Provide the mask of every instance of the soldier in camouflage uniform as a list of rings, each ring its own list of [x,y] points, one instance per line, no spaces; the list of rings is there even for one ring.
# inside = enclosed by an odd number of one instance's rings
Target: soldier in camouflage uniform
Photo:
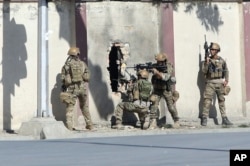
[[[125,111],[138,113],[138,116],[141,123],[141,128],[143,129],[147,129],[149,125],[149,118],[148,114],[149,112],[148,108],[150,104],[148,100],[149,100],[150,94],[152,90],[152,85],[150,81],[148,81],[149,74],[148,71],[144,70],[140,70],[137,74],[138,76],[138,80],[133,81],[135,82],[130,82],[128,86],[127,93],[129,100],[128,102],[122,102],[117,105],[115,111],[114,110],[116,124],[111,127],[114,129],[122,129],[123,127],[122,123],[123,113]]]
[[[73,113],[74,107],[76,103],[76,100],[79,99],[80,107],[86,123],[86,129],[92,130],[93,126],[90,113],[88,107],[86,103],[87,99],[86,88],[86,82],[88,82],[90,77],[90,74],[87,66],[85,62],[81,61],[79,57],[80,53],[79,48],[75,47],[73,47],[69,49],[68,54],[69,55],[66,61],[64,66],[62,68],[61,73],[62,87],[62,91],[60,97],[62,101],[62,102],[66,104],[66,125],[69,130],[73,130]]]
[[[163,97],[164,98],[167,105],[169,111],[174,121],[174,125],[173,126],[174,128],[178,128],[180,126],[179,121],[178,113],[176,107],[175,108],[175,103],[179,97],[179,93],[173,89],[172,85],[176,84],[175,83],[175,77],[172,76],[174,71],[173,65],[167,60],[167,54],[163,53],[160,53],[155,56],[155,60],[157,61],[157,66],[164,66],[165,68],[158,70],[154,67],[152,71],[153,75],[151,81],[153,85],[153,92],[150,98],[151,103],[150,108],[150,118],[151,120],[149,128],[152,129],[159,127],[157,125],[158,114],[157,112],[161,98]]]
[[[204,94],[203,93],[204,99],[203,108],[202,112],[201,123],[202,127],[207,125],[207,120],[213,97],[214,93],[216,93],[218,100],[219,107],[222,119],[222,125],[232,125],[232,123],[228,120],[225,109],[225,99],[224,95],[226,95],[229,93],[230,87],[227,86],[229,79],[229,72],[227,66],[226,61],[219,56],[217,55],[220,51],[220,46],[216,43],[211,43],[210,48],[210,52],[211,56],[206,58],[206,59],[203,63],[202,68],[202,72],[203,72],[206,79],[206,84]]]

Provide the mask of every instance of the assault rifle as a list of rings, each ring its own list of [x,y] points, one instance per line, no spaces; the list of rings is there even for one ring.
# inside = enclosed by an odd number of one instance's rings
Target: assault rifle
[[[206,60],[209,56],[209,50],[208,52],[209,47],[206,40],[206,34],[205,37],[205,41],[204,45],[205,53],[205,62]]]
[[[155,68],[159,71],[162,71],[167,69],[167,67],[165,66],[160,66],[156,64],[154,64],[151,62],[147,62],[143,64],[142,63],[136,64],[135,63],[134,67],[126,67],[129,68],[135,68],[133,69],[137,71],[145,69],[150,72],[151,72],[153,68]]]

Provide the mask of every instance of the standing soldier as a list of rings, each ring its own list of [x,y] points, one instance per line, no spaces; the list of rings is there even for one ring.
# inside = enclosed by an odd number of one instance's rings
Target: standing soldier
[[[158,114],[157,112],[160,101],[163,96],[164,98],[166,103],[169,111],[174,121],[174,125],[173,126],[174,128],[178,128],[180,126],[179,121],[178,113],[176,107],[175,108],[175,103],[179,97],[179,93],[176,91],[174,91],[172,86],[176,83],[175,77],[172,76],[174,71],[173,65],[167,60],[167,54],[163,53],[160,53],[155,56],[155,60],[157,61],[157,64],[153,64],[158,67],[158,71],[155,67],[152,70],[153,75],[151,81],[153,85],[153,92],[150,98],[151,103],[150,110],[150,114],[151,120],[149,128],[153,129],[157,128],[157,124]]]
[[[88,68],[85,62],[81,61],[79,57],[80,53],[79,48],[75,47],[71,47],[68,52],[68,57],[66,61],[64,67],[63,65],[61,73],[62,87],[62,91],[60,97],[62,101],[62,102],[66,104],[66,125],[69,130],[73,130],[73,113],[74,107],[76,103],[76,100],[79,99],[80,107],[86,123],[86,129],[92,130],[93,126],[90,113],[88,107],[88,105],[86,105],[87,98],[85,82],[89,82],[90,74]]]
[[[114,112],[116,120],[116,124],[111,127],[114,129],[122,129],[123,127],[122,123],[123,113],[125,111],[138,113],[138,116],[141,123],[141,128],[143,129],[147,129],[149,125],[149,115],[148,117],[149,110],[148,108],[150,104],[149,102],[149,98],[152,90],[152,85],[150,81],[148,81],[149,74],[148,71],[144,70],[140,70],[137,74],[138,75],[138,79],[133,82],[131,81],[128,86],[127,93],[127,94],[129,98],[128,102],[122,102],[117,105],[115,110]]]
[[[204,74],[206,80],[206,84],[204,94],[204,100],[202,114],[201,120],[201,124],[202,126],[206,126],[207,124],[207,120],[213,97],[214,93],[216,93],[218,101],[220,111],[222,119],[222,125],[233,125],[228,119],[226,115],[225,106],[225,99],[224,95],[228,94],[230,90],[230,86],[227,86],[229,79],[229,72],[227,66],[226,61],[219,56],[217,55],[220,51],[220,46],[216,43],[211,43],[210,48],[209,46],[211,56],[206,58],[202,66],[202,71]]]

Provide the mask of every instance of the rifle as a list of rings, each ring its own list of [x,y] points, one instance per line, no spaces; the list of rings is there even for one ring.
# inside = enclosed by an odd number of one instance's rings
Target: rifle
[[[209,56],[209,50],[208,52],[209,47],[206,40],[206,35],[204,36],[205,38],[204,48],[205,50],[205,61]]]
[[[140,64],[135,64],[134,67],[126,67],[129,68],[135,68],[133,69],[137,71],[145,69],[150,72],[151,72],[153,68],[155,68],[159,71],[162,71],[167,69],[167,67],[165,66],[160,66],[156,64],[154,64],[151,62],[146,62],[145,64],[139,63]]]
[[[205,53],[205,62],[206,60],[209,56],[209,51],[208,50],[212,45],[214,43],[209,44],[211,45],[209,47],[206,40],[206,34],[205,37],[205,41],[204,45]],[[214,70],[214,66],[215,67],[213,63],[209,63],[209,66],[208,67],[210,72]]]

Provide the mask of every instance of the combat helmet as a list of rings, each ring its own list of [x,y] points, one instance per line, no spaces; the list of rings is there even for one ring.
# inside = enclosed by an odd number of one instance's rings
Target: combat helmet
[[[155,60],[158,61],[166,61],[167,59],[167,54],[165,53],[160,53],[156,55],[155,56]]]
[[[68,52],[68,55],[72,55],[76,56],[81,53],[80,52],[80,51],[78,47],[71,47]]]
[[[211,43],[210,47],[210,51],[212,49],[219,51],[218,52],[220,51],[220,47],[219,44],[215,43]]]
[[[149,75],[149,72],[146,70],[142,70],[138,71],[138,74],[136,74],[142,78],[148,79]]]

